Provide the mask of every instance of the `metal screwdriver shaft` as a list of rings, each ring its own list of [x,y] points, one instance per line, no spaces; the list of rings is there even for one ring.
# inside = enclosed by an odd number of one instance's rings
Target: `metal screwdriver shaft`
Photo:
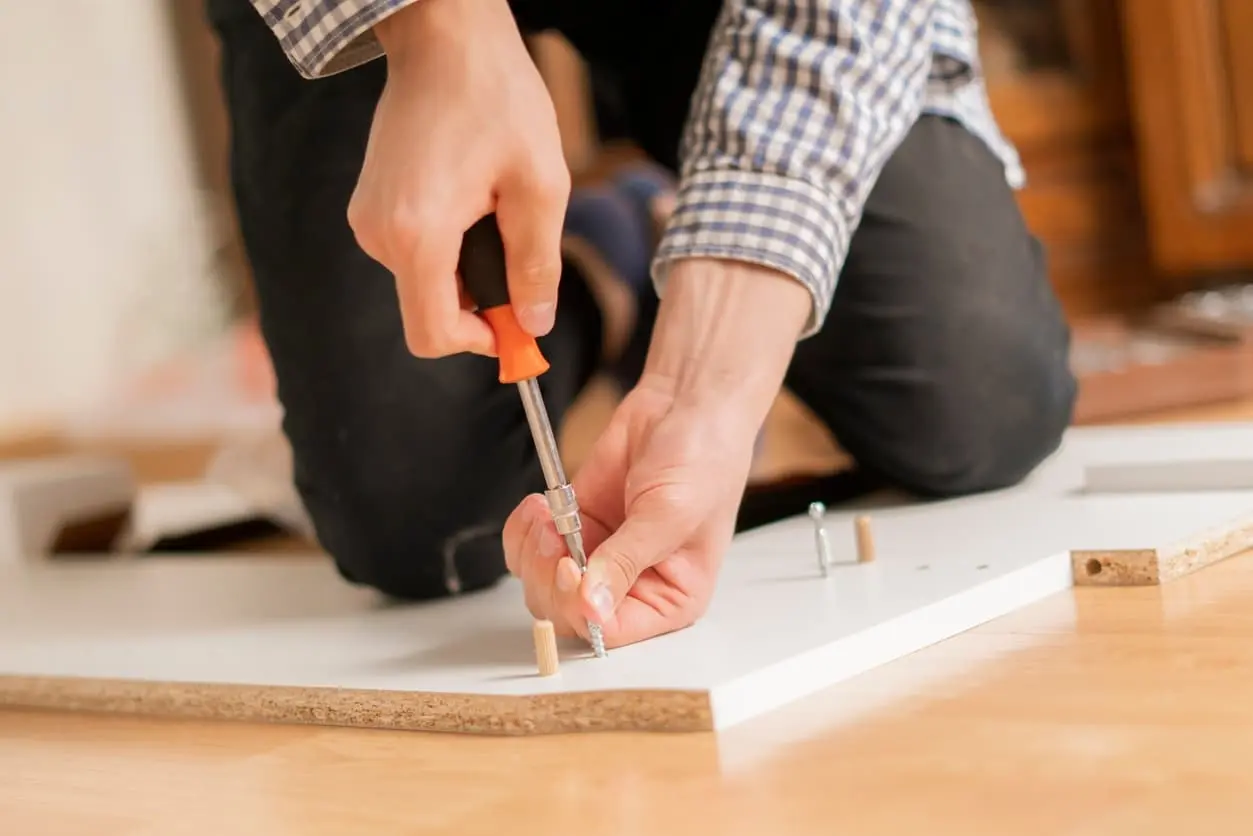
[[[532,337],[520,328],[510,304],[503,244],[494,213],[483,218],[468,230],[463,238],[459,268],[463,285],[496,336],[501,383],[516,383],[522,401],[547,488],[545,495],[555,525],[581,572],[586,572],[587,560],[582,537],[580,512],[573,489],[566,478],[557,443],[537,379],[550,367]],[[598,658],[606,655],[600,624],[587,623],[591,646]]]
[[[587,562],[581,530],[581,518],[574,490],[566,478],[558,447],[537,380],[530,378],[517,383],[548,490],[545,495],[555,526],[564,539],[570,554],[582,572],[586,572]],[[600,624],[587,622],[592,647],[597,657],[606,656]]]

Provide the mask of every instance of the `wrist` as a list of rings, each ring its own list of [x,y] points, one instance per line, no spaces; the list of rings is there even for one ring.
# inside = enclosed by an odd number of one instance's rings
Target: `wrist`
[[[641,386],[667,390],[678,404],[731,404],[757,427],[764,419],[781,385],[813,304],[808,290],[794,278],[770,268],[742,262],[697,258],[679,261],[670,269]]]
[[[485,31],[504,18],[512,25],[513,19],[507,0],[416,0],[377,23],[373,31],[389,62],[402,61],[406,55],[430,43],[446,41],[451,38],[481,38]]]

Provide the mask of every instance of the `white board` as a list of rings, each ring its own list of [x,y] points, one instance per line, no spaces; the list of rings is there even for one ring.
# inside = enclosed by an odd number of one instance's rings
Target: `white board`
[[[175,713],[466,731],[522,732],[612,728],[723,729],[1071,587],[1070,550],[1154,548],[1253,511],[1253,492],[1086,494],[1083,483],[1088,465],[1137,454],[1212,456],[1218,435],[1226,450],[1253,450],[1253,425],[1236,428],[1077,430],[1062,451],[1016,489],[958,500],[877,508],[873,513],[877,560],[856,564],[851,512],[828,514],[828,530],[839,564],[825,579],[818,569],[810,520],[790,520],[737,537],[729,553],[707,617],[692,628],[594,658],[578,643],[566,643],[559,676],[537,677],[529,618],[518,585],[510,580],[487,592],[421,605],[388,605],[340,580],[324,557],[170,557],[80,565],[17,564],[0,568],[0,703],[149,710],[158,706]]]
[[[110,516],[124,516],[131,506],[137,493],[136,481],[130,465],[124,458],[108,456],[64,456],[39,459],[16,460],[0,463],[0,564],[45,559],[54,548],[57,538],[67,527]]]

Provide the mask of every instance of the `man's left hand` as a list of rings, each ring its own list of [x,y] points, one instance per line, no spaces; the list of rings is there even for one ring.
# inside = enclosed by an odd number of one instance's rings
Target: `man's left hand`
[[[504,547],[509,570],[523,581],[527,606],[535,617],[551,620],[560,634],[587,636],[587,619],[602,625],[606,646],[620,646],[691,625],[707,608],[722,558],[732,536],[757,428],[719,420],[718,412],[677,404],[671,393],[643,384],[626,397],[572,483],[582,511],[584,545],[590,557],[585,578],[571,557],[541,494],[528,497],[509,518],[504,530]]]
[[[733,529],[749,472],[754,441],[781,384],[798,336],[811,310],[811,296],[797,281],[764,267],[695,258],[674,268],[660,309],[644,376],[623,402],[572,483],[582,511],[587,570],[582,577],[553,523],[543,496],[526,498],[507,520],[503,538],[508,569],[522,580],[531,615],[552,621],[559,633],[587,636],[587,620],[602,624],[606,646],[621,646],[687,627],[706,612]]]

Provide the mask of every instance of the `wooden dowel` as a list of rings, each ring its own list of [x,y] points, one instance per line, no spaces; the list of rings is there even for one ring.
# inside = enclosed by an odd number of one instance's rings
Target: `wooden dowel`
[[[859,516],[854,520],[858,563],[865,563],[872,562],[875,558],[875,549],[869,516]]]
[[[536,620],[533,625],[533,636],[538,667],[540,676],[552,676],[559,672],[559,659],[554,627],[551,621],[545,620]]]

